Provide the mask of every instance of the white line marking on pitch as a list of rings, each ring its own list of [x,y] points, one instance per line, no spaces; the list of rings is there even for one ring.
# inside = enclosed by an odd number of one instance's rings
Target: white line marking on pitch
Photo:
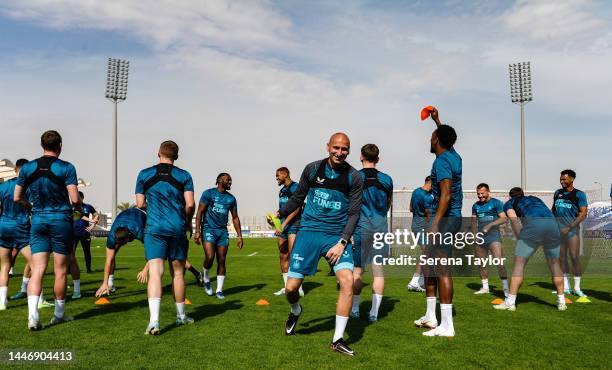
[[[255,252],[250,254],[249,253],[248,257],[254,256],[259,253],[257,252]]]

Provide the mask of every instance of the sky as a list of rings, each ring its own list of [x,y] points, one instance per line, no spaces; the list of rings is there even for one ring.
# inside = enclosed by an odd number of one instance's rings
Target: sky
[[[561,169],[572,168],[577,172],[576,187],[597,190],[602,182],[606,198],[612,179],[612,123],[612,4],[604,1],[350,1],[166,0],[154,1],[7,0],[0,2],[0,157],[14,160],[21,157],[32,159],[40,155],[39,138],[43,131],[56,128],[64,138],[62,158],[75,164],[78,176],[93,184],[85,190],[86,200],[105,212],[111,210],[112,104],[104,98],[107,57],[125,58],[131,61],[127,101],[119,103],[119,202],[132,201],[138,170],[156,164],[159,143],[170,138],[181,146],[177,166],[192,172],[196,195],[213,186],[218,172],[230,172],[241,216],[259,216],[277,208],[278,190],[274,177],[276,168],[287,165],[296,181],[306,163],[326,157],[325,145],[332,133],[342,130],[350,136],[352,147],[349,162],[359,169],[359,147],[375,142],[381,149],[380,169],[392,175],[396,189],[418,187],[430,170],[434,156],[428,152],[433,123],[418,119],[421,107],[435,104],[443,122],[453,125],[459,134],[456,149],[463,157],[463,188],[472,189],[483,180],[496,190],[520,185],[520,110],[509,97],[508,63],[531,61],[534,100],[525,107],[526,127],[527,190],[555,190]]]

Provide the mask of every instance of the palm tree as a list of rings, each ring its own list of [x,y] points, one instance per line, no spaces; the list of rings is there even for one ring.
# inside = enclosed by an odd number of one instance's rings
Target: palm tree
[[[131,204],[128,202],[123,202],[117,205],[117,209],[120,211],[124,211],[128,209],[128,208],[132,208],[135,207],[135,204]]]

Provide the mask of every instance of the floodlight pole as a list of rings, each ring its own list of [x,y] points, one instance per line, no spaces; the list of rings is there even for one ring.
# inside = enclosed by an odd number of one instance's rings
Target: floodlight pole
[[[113,102],[113,160],[112,189],[112,218],[113,222],[115,221],[117,212],[118,196],[118,132],[117,105],[118,103],[116,99]]]
[[[525,144],[525,129],[524,112],[525,102],[521,102],[520,106],[521,132],[521,188],[526,192],[526,165]]]
[[[533,96],[531,86],[531,69],[530,62],[513,63],[509,65],[511,102],[520,105],[520,138],[521,146],[520,150],[521,162],[521,187],[524,191],[527,189],[526,180],[525,127],[525,120],[524,115],[525,105],[529,102],[533,100]]]

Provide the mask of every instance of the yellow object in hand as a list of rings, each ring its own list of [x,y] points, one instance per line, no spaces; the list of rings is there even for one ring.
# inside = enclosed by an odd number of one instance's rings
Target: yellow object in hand
[[[282,232],[282,224],[280,220],[273,214],[272,213],[268,213],[266,217],[268,220],[272,222],[274,226],[277,231]]]

